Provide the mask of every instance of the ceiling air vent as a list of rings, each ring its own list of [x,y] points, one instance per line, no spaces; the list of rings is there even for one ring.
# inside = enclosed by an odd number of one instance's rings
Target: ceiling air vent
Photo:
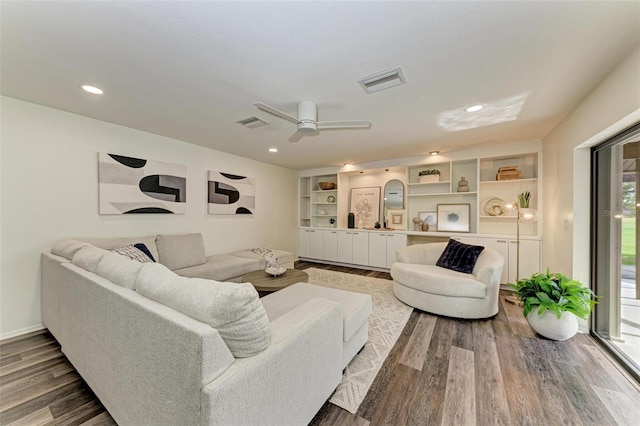
[[[251,129],[267,125],[268,123],[262,120],[257,117],[254,116],[249,118],[237,121],[237,123],[238,123],[246,127]]]
[[[384,71],[362,78],[359,83],[367,93],[371,93],[383,90],[388,88],[406,83],[404,76],[400,67],[397,67],[392,69]]]

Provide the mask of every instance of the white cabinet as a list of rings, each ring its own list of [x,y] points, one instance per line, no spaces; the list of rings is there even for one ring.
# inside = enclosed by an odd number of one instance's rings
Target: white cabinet
[[[299,229],[299,244],[298,253],[299,257],[316,259],[321,260],[325,260],[338,261],[338,231],[311,229]]]
[[[378,233],[374,232],[369,234],[369,265],[382,268],[390,268],[392,263],[394,263],[396,259],[395,254],[396,251],[406,246],[407,242],[407,238],[406,234]]]
[[[478,244],[495,250],[504,257],[505,263],[501,279],[501,283],[515,283],[518,277],[516,277],[517,271],[517,240],[504,238],[479,238]],[[540,266],[541,240],[534,240],[520,239],[520,265],[519,272],[520,278],[528,277],[534,273],[540,271]]]
[[[509,282],[514,283],[517,279],[531,276],[534,272],[540,272],[540,241],[536,240],[520,240],[519,272],[519,276],[516,276],[517,266],[517,240],[514,239],[509,241]]]
[[[300,229],[299,234],[298,257],[310,257],[310,236],[311,230],[307,229]]]
[[[311,229],[310,231],[309,257],[316,259],[324,259],[324,231]]]
[[[338,245],[337,254],[339,262],[363,265],[367,265],[369,260],[369,240],[367,232],[351,231],[338,231]]]
[[[479,240],[479,245],[492,249],[498,252],[505,260],[501,278],[500,283],[509,283],[509,240],[505,238],[501,239],[487,238],[483,238]]]
[[[337,231],[322,231],[323,235],[323,260],[336,261],[338,260],[338,236]]]
[[[450,237],[451,240],[455,240],[462,243],[472,245],[479,245],[479,238],[475,237],[459,237],[455,236],[457,237]]]

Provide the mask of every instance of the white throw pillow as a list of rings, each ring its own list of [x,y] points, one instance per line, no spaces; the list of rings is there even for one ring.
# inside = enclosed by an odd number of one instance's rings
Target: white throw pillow
[[[89,271],[95,273],[97,268],[98,264],[104,255],[108,254],[109,252],[105,250],[91,245],[88,245],[81,248],[74,254],[72,259],[72,263]]]
[[[267,315],[255,289],[250,283],[231,283],[195,278],[180,277],[159,264],[145,264],[140,272],[136,281],[136,289],[140,294],[179,311],[191,317],[208,324],[217,330],[234,356],[238,358],[253,356],[266,349],[270,342],[269,323]]]
[[[88,243],[71,239],[58,241],[53,244],[51,251],[52,254],[64,257],[71,260],[76,253],[83,247],[91,245]]]
[[[144,264],[139,262],[114,253],[107,253],[101,259],[96,269],[96,274],[114,283],[130,289],[135,290],[135,285],[136,279]]]

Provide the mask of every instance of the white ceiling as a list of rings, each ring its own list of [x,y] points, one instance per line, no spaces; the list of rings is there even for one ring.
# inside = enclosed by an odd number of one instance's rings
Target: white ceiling
[[[583,98],[640,43],[640,2],[158,2],[50,2],[1,1],[1,94],[286,167],[302,169],[420,155],[433,150],[447,151],[477,145],[544,138]],[[257,110],[252,104],[261,101],[295,116],[297,101],[304,99],[317,101],[320,120],[370,120],[373,124],[369,130],[328,130],[294,144],[287,142],[296,125]],[[438,125],[438,115],[477,103],[494,104],[493,116],[511,99],[525,100],[516,120],[459,131],[447,131]],[[366,94],[356,81],[360,78],[400,65],[408,83],[373,94]],[[249,130],[234,122],[255,115],[267,121],[269,126]],[[106,91],[101,97],[80,91],[81,84],[92,84]],[[269,147],[279,147],[277,155],[266,152]]]

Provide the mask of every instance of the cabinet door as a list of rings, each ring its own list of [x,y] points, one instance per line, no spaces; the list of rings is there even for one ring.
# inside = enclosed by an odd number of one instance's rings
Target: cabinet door
[[[479,238],[479,244],[496,251],[505,259],[501,279],[501,283],[505,284],[514,281],[509,281],[509,272],[510,268],[509,263],[509,243],[507,239]]]
[[[387,234],[386,239],[386,267],[390,268],[393,263],[396,262],[396,251],[407,246],[407,238],[406,234]]]
[[[338,243],[337,252],[338,258],[340,262],[349,263],[355,263],[353,260],[353,233],[349,231],[338,231]]]
[[[540,271],[540,241],[536,240],[520,240],[519,271],[519,277],[516,276],[517,266],[517,240],[510,240],[509,245],[509,282],[515,283],[517,279],[529,277],[534,273]]]
[[[299,236],[298,257],[310,257],[310,230],[306,229],[299,229]]]
[[[386,242],[387,241],[386,234],[374,233],[369,233],[369,265],[378,267],[385,268],[387,263],[386,260],[387,255]]]
[[[333,261],[338,261],[338,238],[337,231],[323,231],[323,259]]]
[[[369,234],[366,232],[352,232],[352,244],[353,250],[352,263],[362,265],[369,265]]]
[[[317,259],[323,259],[324,243],[324,232],[319,230],[310,230],[309,257]]]

